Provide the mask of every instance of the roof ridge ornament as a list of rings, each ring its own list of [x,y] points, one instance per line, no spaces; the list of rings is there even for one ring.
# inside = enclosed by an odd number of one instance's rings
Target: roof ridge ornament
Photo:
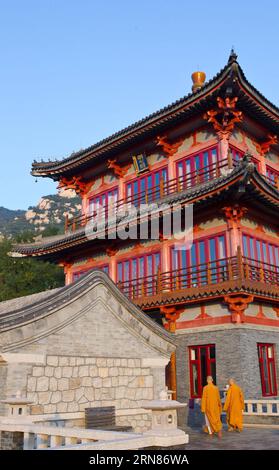
[[[216,100],[217,102],[217,108],[212,109],[207,111],[203,116],[205,120],[213,125],[215,131],[221,135],[226,135],[233,132],[236,123],[241,122],[243,118],[243,112],[236,109],[236,104],[238,100],[238,97],[230,97],[228,96],[223,99],[220,95]]]
[[[234,46],[232,46],[232,47],[228,61],[228,64],[231,64],[237,62],[237,59],[238,57],[234,49]]]
[[[204,86],[206,78],[206,76],[205,72],[201,71],[196,71],[192,73],[191,77],[193,82],[192,91],[193,93],[199,90]]]
[[[243,162],[246,163],[251,163],[252,161],[252,153],[251,155],[250,151],[246,151],[242,158]]]

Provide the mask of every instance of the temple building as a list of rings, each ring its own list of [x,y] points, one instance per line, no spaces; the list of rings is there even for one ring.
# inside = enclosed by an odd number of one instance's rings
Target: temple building
[[[193,72],[193,88],[190,94],[103,140],[60,161],[33,162],[32,176],[52,178],[62,188],[74,189],[82,198],[82,211],[79,218],[65,220],[65,233],[31,244],[21,244],[14,247],[13,256],[27,256],[56,263],[64,267],[66,285],[73,286],[84,283],[90,270],[103,270],[128,299],[175,338],[176,352],[172,350],[170,362],[166,367],[166,383],[177,399],[183,401],[200,398],[207,375],[211,375],[222,390],[232,375],[244,390],[246,398],[276,397],[278,392],[279,302],[279,249],[278,226],[279,186],[279,109],[248,82],[233,50],[225,67],[212,79],[206,82],[204,72]],[[168,238],[163,231],[163,207],[168,206],[173,215],[179,205],[185,227],[187,208],[193,207],[193,243],[184,249],[177,246],[174,229]],[[139,234],[143,224],[147,225],[156,219],[159,229],[159,237],[145,236],[123,237],[127,224]],[[100,220],[105,221],[101,227],[102,236],[89,236],[88,226],[97,226]],[[144,219],[139,216],[143,204],[155,210]],[[114,225],[124,227],[116,237],[111,236]],[[136,210],[126,218],[127,208],[132,207]]]

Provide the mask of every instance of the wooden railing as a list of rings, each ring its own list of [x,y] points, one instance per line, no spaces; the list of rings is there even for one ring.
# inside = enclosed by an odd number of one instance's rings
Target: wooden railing
[[[228,159],[221,160],[190,173],[170,180],[164,181],[162,178],[159,183],[143,191],[139,191],[138,193],[101,207],[100,209],[92,214],[79,216],[72,219],[65,218],[65,232],[73,232],[86,225],[89,221],[105,219],[122,211],[127,207],[131,206],[138,207],[143,204],[148,204],[159,200],[169,195],[178,193],[207,182],[217,178],[227,171],[231,169],[239,163],[229,155]]]
[[[265,175],[265,178],[269,183],[270,184],[275,187],[275,188],[279,190],[279,178],[278,176],[274,176],[274,178],[270,177],[269,175]]]
[[[275,287],[279,288],[279,267],[270,264],[262,263],[246,257],[243,257],[239,251],[237,256],[218,260],[168,272],[158,272],[154,275],[136,278],[123,282],[118,282],[118,286],[123,293],[132,299],[136,299],[142,297],[154,296],[170,292],[189,291],[204,288],[208,286],[221,285],[227,282],[243,280],[253,284],[257,282],[269,285]]]

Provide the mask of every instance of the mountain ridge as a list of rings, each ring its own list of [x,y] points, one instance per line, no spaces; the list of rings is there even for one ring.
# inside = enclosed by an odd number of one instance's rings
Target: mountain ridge
[[[65,191],[61,191],[57,194],[52,195],[48,195],[41,197],[37,204],[29,207],[27,211],[19,209],[15,210],[10,209],[0,206],[0,237],[12,238],[17,236],[24,232],[30,231],[35,233],[35,235],[43,235],[45,230],[51,226],[55,226],[61,233],[63,233],[65,216],[67,215],[69,219],[79,215],[81,210],[81,200],[72,189]]]

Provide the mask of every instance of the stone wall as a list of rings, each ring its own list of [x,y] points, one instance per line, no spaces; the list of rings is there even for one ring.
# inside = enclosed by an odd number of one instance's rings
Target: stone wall
[[[90,407],[115,406],[117,419],[123,425],[131,426],[137,431],[145,429],[149,424],[148,413],[142,409],[142,401],[156,399],[165,386],[165,368],[175,347],[174,340],[171,335],[144,314],[121,293],[110,279],[102,272],[95,271],[87,275],[77,283],[53,293],[53,297],[45,299],[30,306],[25,301],[22,313],[18,310],[15,324],[2,329],[0,334],[1,356],[5,364],[5,385],[0,383],[0,392],[4,398],[14,395],[19,391],[34,403],[31,407],[31,412],[39,420],[48,418],[50,422],[70,422],[75,425],[83,425],[84,409]],[[1,316],[5,320],[4,312]]]
[[[203,331],[193,331],[177,335],[178,339],[177,358],[178,388],[178,400],[185,401],[189,399],[190,395],[189,362],[189,346],[207,344],[215,344],[216,350],[216,365],[217,385],[222,390],[227,383],[229,378],[233,377],[243,389],[244,393],[246,399],[263,398],[262,393],[258,354],[257,343],[271,343],[275,344],[275,350],[278,358],[279,344],[279,332],[266,329],[252,328],[243,328],[234,326],[230,328],[202,329]],[[279,377],[278,360],[277,361],[277,382]]]
[[[7,379],[7,374],[8,368],[6,363],[1,361],[0,364],[0,385],[1,383],[0,390],[0,400],[1,400],[5,399],[7,395],[6,391]],[[0,401],[0,414],[1,416],[4,412],[5,407]],[[1,359],[1,355],[0,357]]]
[[[27,378],[27,397],[35,403],[31,407],[31,414],[48,414],[71,413],[83,411],[86,407],[115,406],[117,410],[141,408],[142,400],[149,400],[154,398],[154,382],[150,367],[142,367],[141,359],[72,357],[68,356],[46,356],[46,365],[33,366],[31,374]],[[116,420],[121,424],[130,425],[138,431],[149,426],[149,421],[147,413],[142,415],[120,416]]]

